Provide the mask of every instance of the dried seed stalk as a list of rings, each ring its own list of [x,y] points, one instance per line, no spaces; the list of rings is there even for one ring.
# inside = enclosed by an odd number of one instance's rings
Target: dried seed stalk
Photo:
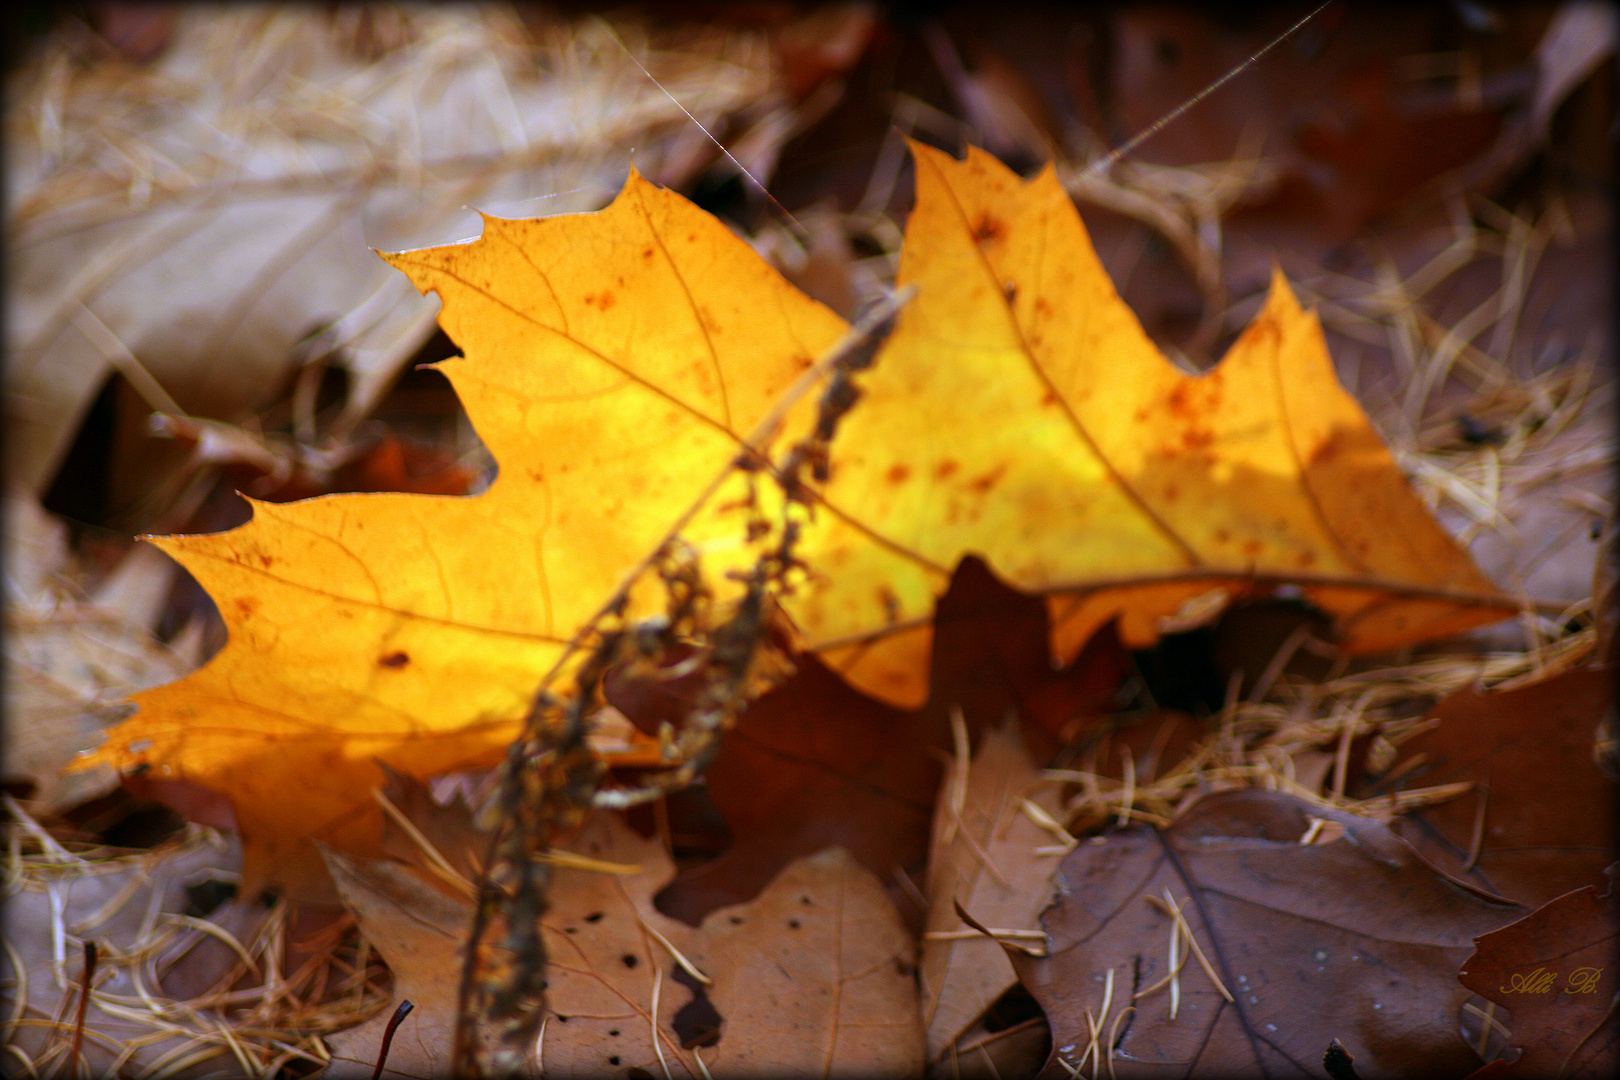
[[[569,647],[569,653],[589,647],[566,700],[547,688],[561,666],[544,678],[518,738],[508,751],[496,797],[485,813],[494,819],[463,966],[452,1055],[452,1074],[467,1080],[520,1074],[530,1062],[545,1017],[546,955],[540,929],[550,871],[544,853],[596,807],[627,808],[690,784],[714,758],[721,736],[747,704],[790,672],[775,604],[802,567],[793,553],[803,524],[818,502],[815,485],[827,480],[830,441],[860,392],[850,377],[871,364],[906,298],[903,294],[876,305],[838,346],[788,392],[723,473],[676,523],[654,554],[632,573]],[[637,788],[603,788],[606,767],[589,749],[587,736],[607,672],[622,665],[662,674],[702,672],[701,686],[681,726],[659,734],[669,767]],[[750,571],[735,575],[745,588],[721,621],[696,550],[678,535],[733,470],[742,470],[752,487],[762,473],[777,484],[784,498],[780,522],[769,521],[751,498],[745,538],[762,549]],[[824,376],[829,376],[812,430],[773,465],[763,450],[794,401]],[[632,585],[647,573],[657,574],[665,597],[665,614],[631,623],[624,615]]]

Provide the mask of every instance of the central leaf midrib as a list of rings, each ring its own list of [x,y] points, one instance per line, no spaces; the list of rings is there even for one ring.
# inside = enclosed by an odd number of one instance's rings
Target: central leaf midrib
[[[1102,451],[1067,399],[1038,361],[1015,314],[1004,298],[1003,303],[1009,323],[1017,337],[1020,352],[1034,375],[1059,405],[1074,432],[1101,464],[1110,480],[1169,543],[1175,547],[1190,566],[1202,566],[1205,560],[1156,512]],[[926,162],[934,170],[939,184],[947,194],[963,234],[972,237],[972,226],[954,188],[939,171],[937,164],[919,154],[916,159],[919,166]],[[974,244],[974,253],[994,296],[1004,296],[987,257],[981,248]],[[1046,249],[1044,231],[1040,249]]]

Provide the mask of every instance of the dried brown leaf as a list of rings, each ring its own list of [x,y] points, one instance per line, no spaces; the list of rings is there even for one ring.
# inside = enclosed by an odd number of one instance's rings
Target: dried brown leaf
[[[1574,890],[1547,903],[1517,922],[1481,936],[1459,975],[1460,983],[1510,1011],[1510,1043],[1524,1049],[1509,1075],[1528,1076],[1553,1075],[1574,1078],[1614,1076],[1620,1068],[1620,1018],[1616,1006],[1620,976],[1614,963],[1616,939],[1620,937],[1620,911],[1616,911],[1615,869],[1611,867],[1605,896],[1592,886]]]
[[[1428,1077],[1468,1072],[1478,1061],[1458,1035],[1458,1012],[1468,995],[1453,975],[1477,935],[1507,923],[1524,909],[1487,898],[1435,872],[1385,826],[1272,791],[1245,788],[1202,799],[1168,830],[1132,829],[1083,843],[1066,858],[1055,881],[1060,899],[1043,916],[1050,957],[1011,956],[1020,978],[1048,1013],[1055,1048],[1042,1077],[1065,1077],[1096,1047],[1117,1076],[1317,1075],[1324,1046],[1340,1037],[1365,1075]],[[1163,904],[1167,893],[1179,908],[1200,948],[1189,955],[1186,938],[1177,941],[1182,963],[1176,983],[1167,983],[1172,921]],[[1343,838],[1327,844],[1300,845],[1313,817],[1338,822]]]
[[[1598,726],[1614,695],[1613,673],[1608,668],[1581,668],[1512,690],[1489,692],[1466,689],[1444,698],[1429,714],[1438,724],[1403,743],[1390,771],[1395,789],[1472,781],[1479,786],[1473,793],[1417,812],[1396,822],[1394,829],[1436,867],[1526,905],[1535,906],[1578,887],[1598,881],[1612,857],[1617,837],[1613,807],[1617,786],[1593,758]],[[1374,795],[1384,788],[1368,784],[1362,794]]]
[[[798,658],[799,670],[789,681],[751,706],[725,740],[707,775],[707,789],[731,830],[734,845],[721,857],[681,875],[659,898],[660,909],[693,924],[720,905],[751,899],[787,862],[835,843],[844,847],[866,868],[888,883],[901,871],[920,881],[929,847],[930,822],[944,757],[951,754],[950,711],[959,708],[972,734],[1013,714],[1029,720],[1029,735],[1050,743],[1078,718],[1096,713],[1112,699],[1130,660],[1110,628],[1098,633],[1071,664],[1054,671],[1047,647],[1049,623],[1044,600],[1007,587],[979,558],[963,559],[934,611],[929,702],[919,711],[900,710],[854,691],[814,657]],[[645,730],[654,731],[660,720],[679,721],[679,688],[658,701],[646,686],[608,695]]]
[[[1063,816],[1056,786],[1041,787],[1041,775],[1014,727],[990,729],[963,777],[964,762],[955,760],[938,798],[927,887],[929,901],[928,932],[947,933],[967,930],[955,912],[958,903],[986,926],[998,929],[1038,929],[1037,918],[1052,898],[1051,878],[1063,853],[1058,836],[1036,822],[1021,805],[1027,798],[1053,819]],[[990,939],[971,931],[967,937],[924,940],[921,968],[922,1010],[929,1060],[937,1062],[1004,992],[1017,984],[1017,976],[1002,949]],[[1043,940],[1020,939],[1021,945],[1044,946]],[[1038,854],[1037,848],[1059,848]]]
[[[922,1043],[912,976],[916,949],[879,883],[839,848],[793,862],[752,902],[714,912],[696,929],[662,915],[652,907],[652,895],[674,870],[658,841],[640,837],[616,814],[598,811],[567,848],[579,855],[638,868],[632,873],[616,874],[555,867],[543,924],[548,952],[548,1015],[540,1042],[540,1061],[548,1078],[641,1069],[656,1076],[754,1075],[763,1071],[792,1074],[857,1071],[865,1075],[912,1075],[921,1071]],[[370,937],[396,972],[397,992],[418,1005],[395,1039],[387,1072],[408,1076],[441,1076],[448,1064],[460,945],[471,917],[470,905],[409,868],[386,863],[345,860],[329,854],[341,887]],[[385,1016],[332,1040],[336,1077],[359,1076],[374,1060]],[[683,1045],[707,1034],[694,1029],[692,1001],[707,999],[718,1043]],[[356,866],[367,879],[358,890]]]

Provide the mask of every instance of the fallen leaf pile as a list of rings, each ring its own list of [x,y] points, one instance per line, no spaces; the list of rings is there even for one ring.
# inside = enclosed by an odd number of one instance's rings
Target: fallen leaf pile
[[[254,521],[227,534],[159,539],[217,599],[231,637],[225,652],[193,677],[139,696],[140,714],[114,732],[97,759],[228,794],[244,839],[247,882],[321,880],[308,839],[374,855],[376,759],[417,776],[491,763],[566,642],[714,477],[796,377],[842,336],[844,322],[764,268],[749,248],[687,202],[633,175],[615,204],[596,215],[487,223],[480,241],[390,257],[446,303],[440,322],[468,355],[443,366],[502,471],[487,493],[472,499],[370,494],[255,507]],[[800,549],[808,580],[785,604],[804,641],[858,690],[909,707],[926,698],[931,611],[961,557],[978,553],[1009,585],[1049,595],[1053,655],[1065,661],[1115,614],[1129,643],[1144,644],[1189,600],[1287,584],[1336,618],[1347,651],[1382,650],[1492,621],[1509,608],[1414,497],[1354,401],[1339,387],[1316,326],[1278,278],[1266,308],[1214,372],[1188,376],[1159,356],[1112,290],[1068,197],[1047,173],[1026,184],[981,151],[960,162],[918,146],[918,191],[898,283],[917,287],[834,448],[830,478]],[[716,582],[748,555],[736,542],[746,477],[737,474],[683,532]]]
[[[1215,369],[1194,376],[1167,361],[1118,297],[1052,169],[1025,181],[980,150],[961,160],[915,144],[916,191],[896,283],[908,298],[822,461],[795,552],[803,563],[781,603],[798,669],[750,706],[722,741],[698,795],[724,823],[677,815],[673,799],[638,817],[599,809],[555,852],[540,933],[550,962],[536,1072],[576,1075],[916,1074],[1038,1055],[1046,1076],[1194,1074],[1224,1068],[1317,1076],[1326,1044],[1340,1038],[1372,1075],[1461,1075],[1483,1057],[1458,1035],[1470,990],[1456,978],[1475,943],[1551,897],[1493,890],[1495,859],[1516,842],[1496,829],[1457,866],[1430,862],[1394,828],[1343,808],[1352,719],[1328,729],[1285,791],[1243,790],[1212,761],[1170,819],[1132,803],[1138,766],[1160,754],[1120,741],[1116,820],[1068,831],[1100,774],[1043,773],[1040,764],[1108,708],[1131,670],[1128,652],[1261,600],[1311,606],[1344,659],[1444,639],[1517,612],[1427,511],[1333,368],[1319,327],[1278,272],[1264,307]],[[571,661],[570,645],[676,525],[718,607],[735,599],[755,555],[750,528],[783,501],[758,479],[759,428],[781,448],[817,423],[814,395],[789,396],[850,327],[798,291],[714,218],[635,173],[603,212],[520,222],[486,216],[479,240],[385,257],[443,303],[440,324],[466,355],[441,365],[501,471],[482,495],[363,494],[254,505],[253,521],[228,533],[158,538],[219,603],[230,643],[195,675],[134,696],[138,709],[92,757],[161,790],[225,798],[243,847],[242,887],[346,906],[418,1011],[393,1040],[391,1074],[437,1076],[448,1067],[464,944],[487,845],[470,815],[420,782],[473,789],[513,739],[541,681]],[[606,685],[596,748],[626,775],[655,766],[694,689],[668,670]],[[333,1075],[370,1075],[387,1012],[332,1040]],[[1602,921],[1567,896],[1540,911],[1595,950]],[[1532,1057],[1575,1029],[1536,1015],[1509,1028]],[[666,598],[651,578],[628,589],[625,618],[655,617]],[[702,830],[714,860],[680,870],[672,856]],[[1570,883],[1590,880],[1598,862],[1548,856]],[[1595,683],[1571,713],[1602,713]],[[1525,794],[1503,784],[1507,815]]]

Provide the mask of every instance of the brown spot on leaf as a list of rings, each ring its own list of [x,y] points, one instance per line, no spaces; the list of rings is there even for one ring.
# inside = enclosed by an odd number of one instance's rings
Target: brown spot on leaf
[[[953,460],[947,459],[942,461],[936,466],[934,474],[937,479],[943,480],[948,478],[959,470],[959,463]]]
[[[906,480],[910,475],[910,471],[909,467],[902,463],[897,463],[890,468],[885,475],[889,483],[898,485]]]
[[[406,667],[410,662],[410,657],[405,651],[397,650],[379,659],[379,664],[384,667],[397,670]]]
[[[644,248],[641,254],[644,259],[651,259],[654,255],[654,247],[649,246]]]
[[[1263,548],[1262,543],[1258,540],[1252,538],[1243,542],[1241,549],[1244,556],[1250,558],[1254,558],[1258,556]]]
[[[988,213],[984,213],[974,225],[972,231],[973,238],[981,247],[999,238],[1005,231],[1005,224]]]
[[[246,619],[252,616],[256,612],[258,601],[250,597],[237,597],[234,602],[234,607],[239,618]]]
[[[1167,400],[1169,410],[1176,418],[1184,421],[1194,413],[1194,407],[1189,401],[1189,382],[1182,382],[1172,390]]]
[[[612,308],[616,302],[616,296],[612,292],[604,291],[600,296],[598,300],[598,305],[601,310],[605,312]]]
[[[273,565],[274,561],[272,556],[265,554],[260,554],[258,557],[263,567],[267,568]]]
[[[884,610],[887,620],[892,623],[898,620],[900,607],[899,598],[887,584],[878,586],[876,595],[879,603]]]
[[[1006,465],[1000,465],[994,469],[970,481],[968,486],[980,494],[986,494],[994,487],[1006,471]]]

